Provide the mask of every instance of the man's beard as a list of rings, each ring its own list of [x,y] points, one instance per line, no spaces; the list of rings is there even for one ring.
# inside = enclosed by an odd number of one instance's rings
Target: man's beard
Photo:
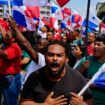
[[[51,76],[55,77],[59,77],[63,71],[65,66],[65,63],[62,67],[62,68],[59,69],[57,73],[54,74],[53,71],[50,70],[48,66],[47,70],[48,74]],[[50,65],[52,66],[53,64],[53,66],[57,66],[60,65],[56,62],[54,62]]]

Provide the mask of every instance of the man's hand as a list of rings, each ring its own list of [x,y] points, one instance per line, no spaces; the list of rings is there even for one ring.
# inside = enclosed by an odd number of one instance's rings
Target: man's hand
[[[83,97],[82,96],[78,96],[77,94],[71,92],[70,94],[71,96],[70,105],[88,105],[83,101]]]
[[[88,69],[90,63],[88,59],[86,62],[85,60],[82,64],[82,65],[84,69]]]
[[[11,28],[15,30],[17,27],[15,20],[11,17],[8,19],[8,22]]]
[[[5,37],[6,33],[6,31],[4,27],[2,27],[1,23],[0,26],[0,30],[3,37]]]
[[[54,93],[52,92],[51,92],[46,99],[44,105],[63,105],[67,104],[67,98],[64,97],[64,95],[62,95],[56,98],[52,98],[52,97]]]
[[[88,68],[90,64],[89,60],[85,61],[84,61],[81,66],[78,70],[82,75],[87,69],[88,71]]]

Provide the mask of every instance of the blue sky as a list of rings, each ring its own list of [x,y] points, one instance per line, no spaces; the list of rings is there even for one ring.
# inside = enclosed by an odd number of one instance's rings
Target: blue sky
[[[88,0],[70,0],[70,2],[66,5],[69,6],[71,8],[75,9],[80,15],[85,16],[86,14],[87,8],[87,4]],[[93,14],[96,14],[96,4],[99,2],[105,2],[105,0],[91,0],[90,9]]]

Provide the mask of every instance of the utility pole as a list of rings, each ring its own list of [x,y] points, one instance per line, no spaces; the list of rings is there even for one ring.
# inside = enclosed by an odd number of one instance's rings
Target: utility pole
[[[86,38],[85,42],[86,40],[85,45],[86,43],[85,48],[86,48],[85,52],[86,60],[87,58],[87,52],[88,40],[88,23],[90,10],[90,4],[91,0],[88,0],[87,7],[86,22]]]

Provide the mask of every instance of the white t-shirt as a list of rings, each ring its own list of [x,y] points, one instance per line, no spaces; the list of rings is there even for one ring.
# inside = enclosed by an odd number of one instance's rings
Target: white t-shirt
[[[46,38],[47,34],[48,33],[43,33],[43,32],[38,30],[39,37],[40,35],[42,39],[43,38]]]
[[[44,55],[43,55],[40,53],[38,53],[38,60],[39,58],[38,62],[39,63],[37,63],[33,61],[31,61],[27,69],[26,75],[25,75],[23,83],[27,80],[28,76],[33,72],[43,67],[44,65],[45,67],[45,59]]]

